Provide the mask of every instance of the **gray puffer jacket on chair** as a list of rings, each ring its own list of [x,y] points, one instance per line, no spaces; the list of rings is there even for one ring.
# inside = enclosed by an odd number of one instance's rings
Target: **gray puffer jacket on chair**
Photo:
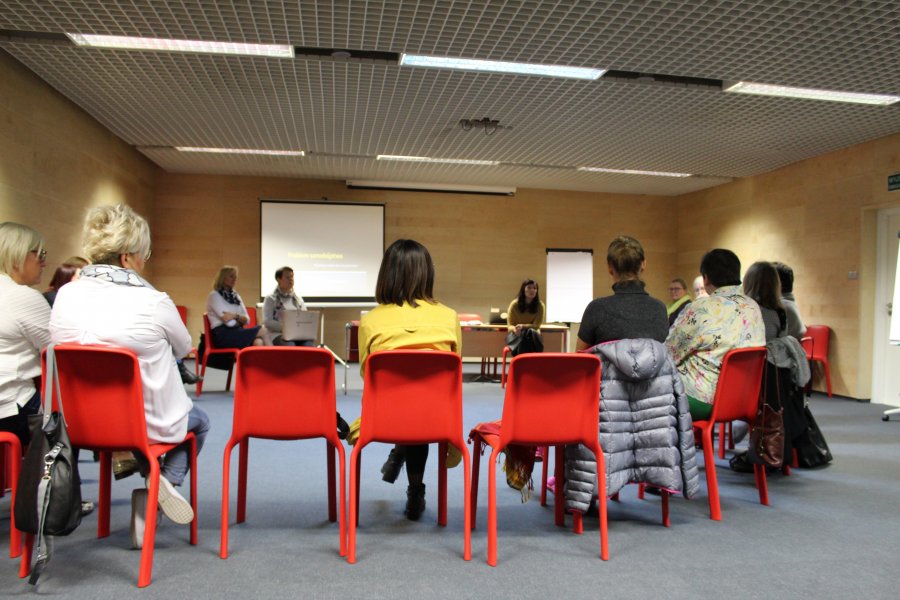
[[[652,339],[624,339],[595,346],[589,350],[598,355],[602,362],[599,439],[605,458],[608,496],[613,495],[628,483],[644,483],[681,494],[688,498],[694,497],[699,488],[699,471],[697,466],[692,423],[687,397],[675,366],[664,345]],[[566,509],[586,512],[597,490],[595,486],[596,464],[593,454],[582,445],[572,445],[566,447]]]

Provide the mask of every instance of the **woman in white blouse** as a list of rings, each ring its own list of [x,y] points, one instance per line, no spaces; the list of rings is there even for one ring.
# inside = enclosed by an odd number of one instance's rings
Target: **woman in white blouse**
[[[254,345],[264,345],[259,326],[247,328],[243,327],[249,322],[249,314],[240,296],[234,289],[238,276],[238,271],[237,267],[226,265],[221,268],[213,284],[213,290],[208,296],[206,310],[210,325],[212,340],[216,348],[242,348]]]
[[[41,375],[40,352],[50,341],[49,329],[50,308],[40,292],[30,287],[39,284],[46,261],[46,253],[42,236],[29,227],[14,222],[0,223],[0,304],[4,307],[0,314],[0,431],[15,433],[25,449],[29,440],[27,416],[41,412],[40,391],[34,380]]]
[[[191,338],[173,302],[168,295],[156,289],[141,276],[150,255],[150,231],[146,221],[125,204],[114,206],[98,206],[88,212],[84,227],[84,253],[93,264],[83,268],[79,279],[60,288],[50,318],[50,331],[53,342],[96,344],[128,348],[138,355],[141,372],[148,436],[151,442],[173,443],[181,441],[190,430],[195,434],[199,452],[209,428],[209,419],[205,411],[194,405],[187,395],[176,366],[176,357],[181,358],[192,348]],[[183,482],[189,468],[189,447],[182,443],[162,458],[159,492],[159,505],[165,515],[175,523],[186,524],[193,520],[192,505],[174,489]],[[141,488],[132,493],[132,545],[140,547],[143,537],[143,520],[148,490]],[[150,472],[146,458],[135,453],[143,474]]]

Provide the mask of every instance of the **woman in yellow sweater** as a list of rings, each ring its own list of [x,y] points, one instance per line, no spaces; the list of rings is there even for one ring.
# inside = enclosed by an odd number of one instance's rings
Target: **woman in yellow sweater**
[[[461,352],[461,330],[456,312],[436,301],[433,296],[434,265],[428,250],[421,244],[413,240],[400,239],[396,241],[385,251],[376,283],[376,298],[378,305],[361,319],[359,333],[360,371],[364,374],[367,357],[374,351],[400,349],[425,349]],[[407,501],[405,513],[410,520],[418,520],[425,508],[425,487],[423,479],[428,453],[428,444],[411,446],[396,445],[382,468],[383,480],[394,483],[405,461],[408,480]]]
[[[520,336],[524,329],[539,329],[543,323],[545,306],[539,297],[539,287],[536,281],[532,279],[526,279],[522,283],[517,297],[510,304],[507,312],[508,330]]]

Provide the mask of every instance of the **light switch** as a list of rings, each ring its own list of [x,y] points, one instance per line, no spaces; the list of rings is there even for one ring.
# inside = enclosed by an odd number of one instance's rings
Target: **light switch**
[[[848,280],[857,280],[858,278],[858,272],[856,271],[848,271]]]

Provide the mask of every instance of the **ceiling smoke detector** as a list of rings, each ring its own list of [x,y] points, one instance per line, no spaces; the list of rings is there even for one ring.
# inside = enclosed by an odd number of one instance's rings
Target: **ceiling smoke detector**
[[[504,126],[500,124],[499,120],[491,119],[488,116],[481,119],[461,119],[459,122],[459,126],[462,130],[467,131],[474,129],[482,129],[486,135],[491,135],[499,130],[508,129],[512,128],[509,126]]]

